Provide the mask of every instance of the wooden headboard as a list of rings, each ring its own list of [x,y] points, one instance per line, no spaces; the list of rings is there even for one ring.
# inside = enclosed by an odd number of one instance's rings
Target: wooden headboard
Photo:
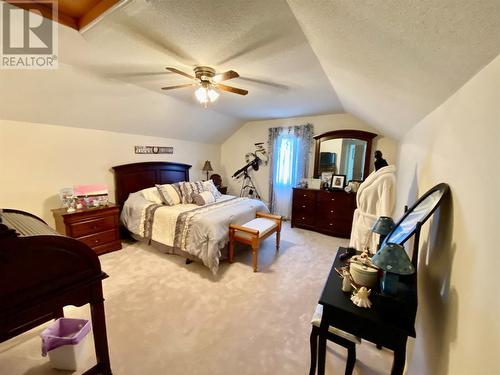
[[[136,192],[145,188],[152,187],[156,184],[165,184],[183,181],[189,181],[189,170],[192,166],[187,164],[168,162],[142,162],[122,165],[113,167],[115,178],[115,195],[116,203],[122,207],[127,198],[130,193]]]

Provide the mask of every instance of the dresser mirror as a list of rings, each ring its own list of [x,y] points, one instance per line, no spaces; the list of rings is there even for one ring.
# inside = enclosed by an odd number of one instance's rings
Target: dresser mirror
[[[346,181],[354,180],[361,181],[365,179],[369,173],[371,151],[372,147],[372,140],[378,134],[356,130],[337,130],[321,134],[314,137],[316,144],[315,150],[314,177],[319,178],[323,172],[328,172],[346,176]]]

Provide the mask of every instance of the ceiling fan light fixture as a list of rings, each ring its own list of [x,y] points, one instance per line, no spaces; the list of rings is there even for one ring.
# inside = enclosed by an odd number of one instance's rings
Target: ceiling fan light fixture
[[[202,104],[207,105],[208,103],[212,103],[216,101],[219,97],[219,93],[212,88],[207,86],[200,86],[195,92],[196,99]]]

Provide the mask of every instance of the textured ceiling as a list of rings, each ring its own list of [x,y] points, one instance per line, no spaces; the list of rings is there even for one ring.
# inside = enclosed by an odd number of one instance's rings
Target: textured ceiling
[[[59,28],[60,69],[53,71],[0,71],[0,118],[83,127],[217,143],[222,142],[247,120],[302,116],[347,111],[364,120],[384,134],[399,137],[439,105],[500,52],[500,0],[467,1],[463,0],[388,0],[380,1],[356,0],[266,0],[131,0],[82,34],[63,26]],[[194,99],[192,88],[161,92],[160,87],[190,82],[187,78],[164,71],[167,65],[189,72],[197,65],[211,65],[218,71],[235,70],[242,76],[227,83],[250,91],[245,97],[224,92],[215,104],[204,110]]]
[[[438,106],[476,73],[500,53],[500,0],[389,0],[379,1],[325,0],[306,1],[300,0],[287,0],[337,93],[346,111],[358,116],[386,134],[399,137],[426,115]]]
[[[213,110],[243,120],[249,120],[296,116],[321,113],[344,112],[337,96],[294,16],[285,0],[221,0],[210,2],[201,1],[135,0],[110,15],[92,29],[84,33],[84,40],[77,46],[66,50],[62,58],[68,64],[93,71],[103,77],[117,80],[143,87],[166,97],[178,99],[190,104],[199,105],[194,100],[194,87],[162,92],[160,87],[191,82],[188,78],[166,72],[164,67],[172,66],[190,73],[195,65],[210,65],[219,72],[234,69],[242,76],[226,83],[250,91],[245,97],[223,92],[219,100],[209,107]]]

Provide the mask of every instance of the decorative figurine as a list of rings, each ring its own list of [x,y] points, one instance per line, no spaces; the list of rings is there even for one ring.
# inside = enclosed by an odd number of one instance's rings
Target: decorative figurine
[[[342,291],[345,292],[350,292],[352,291],[352,287],[350,277],[350,273],[349,271],[346,267],[342,269],[342,275],[343,279],[342,284]]]
[[[356,306],[366,308],[370,308],[372,303],[369,299],[369,296],[371,292],[371,288],[369,291],[366,287],[362,287],[358,289],[356,293],[351,296],[351,300]]]

